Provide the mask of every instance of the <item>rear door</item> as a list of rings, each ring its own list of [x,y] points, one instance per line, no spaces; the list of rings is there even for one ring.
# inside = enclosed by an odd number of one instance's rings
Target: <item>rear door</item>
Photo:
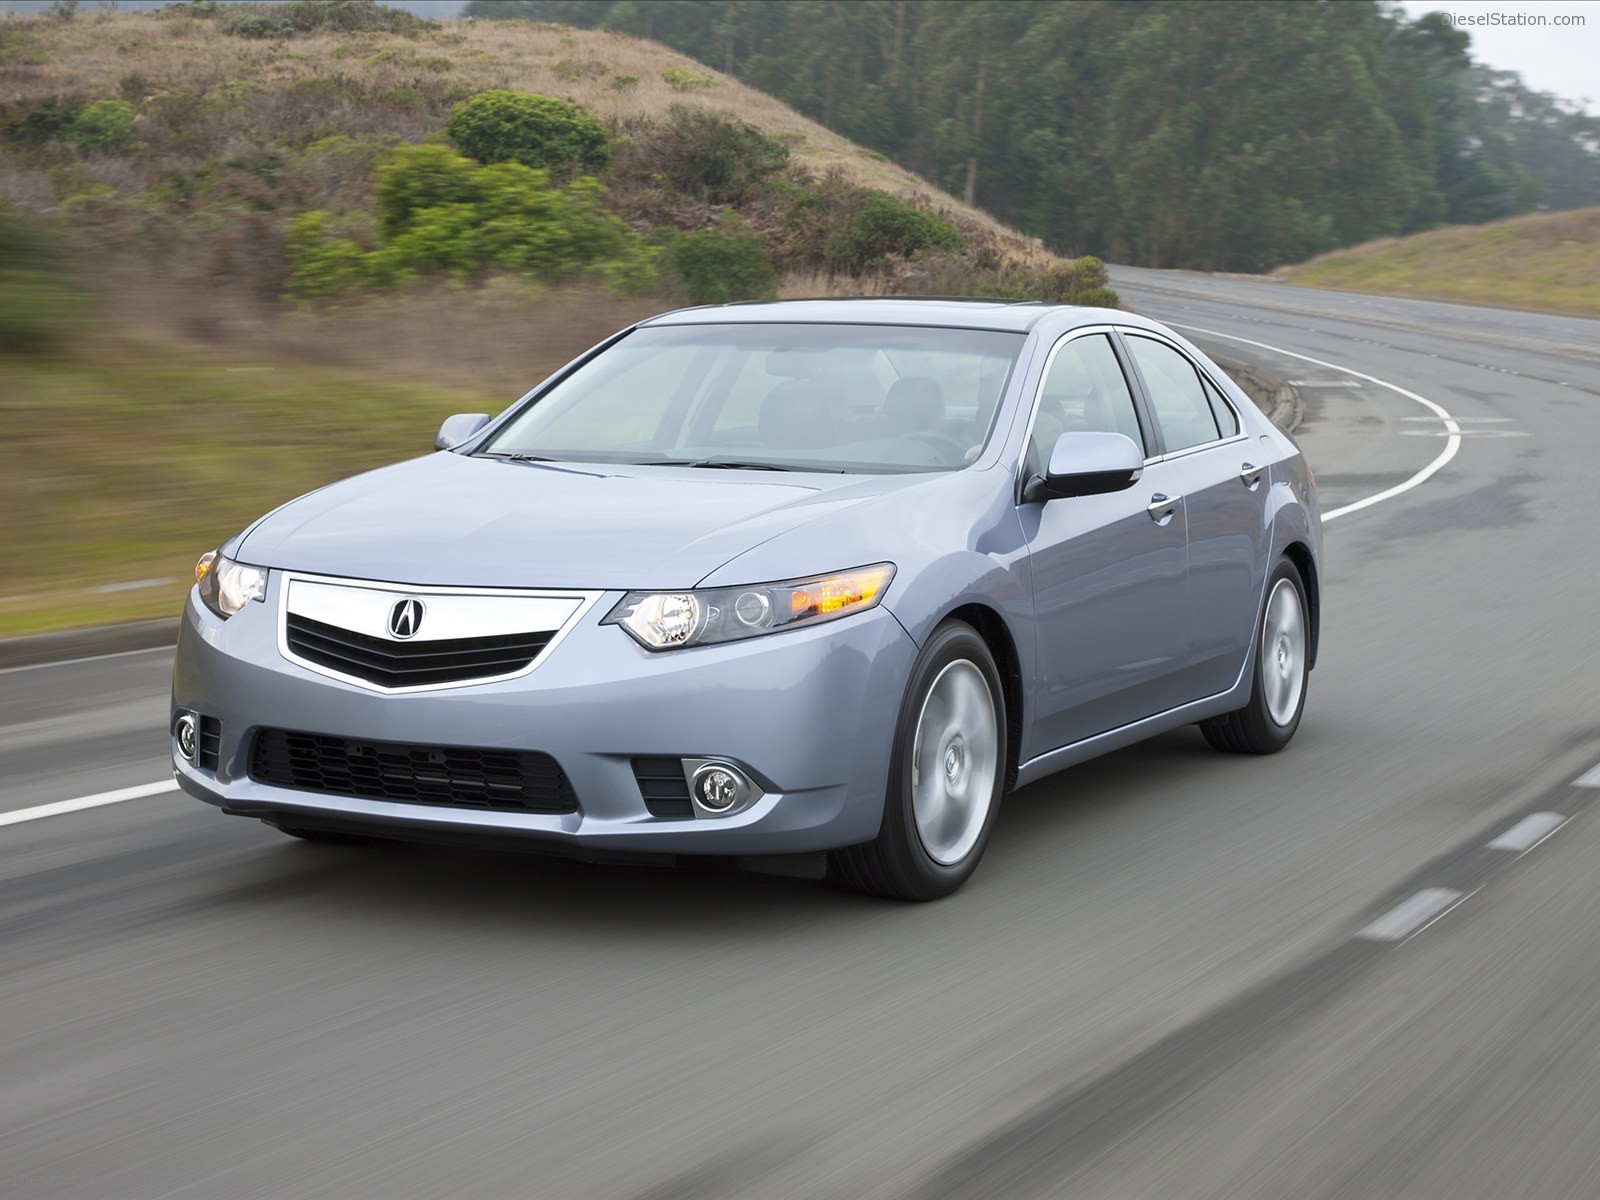
[[[1269,480],[1260,446],[1242,432],[1239,417],[1200,365],[1176,345],[1145,331],[1126,328],[1120,330],[1161,436],[1171,484],[1183,497],[1187,516],[1188,556],[1186,615],[1188,661],[1181,678],[1187,701],[1226,691],[1236,681],[1252,643],[1258,601],[1270,549],[1270,524],[1265,516]]]
[[[1060,433],[1071,431],[1121,432],[1132,439],[1149,460],[1143,477],[1124,492],[1024,504],[1019,513],[1029,543],[1037,630],[1035,720],[1023,755],[1028,758],[1147,717],[1169,706],[1172,677],[1188,660],[1185,608],[1185,515],[1178,472],[1151,458],[1154,442],[1140,420],[1128,374],[1108,328],[1069,334],[1052,349],[1034,405],[1023,476],[1042,470]]]

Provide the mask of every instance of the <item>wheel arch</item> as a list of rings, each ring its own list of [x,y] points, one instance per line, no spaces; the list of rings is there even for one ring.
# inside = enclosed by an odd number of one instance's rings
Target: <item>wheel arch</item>
[[[1309,628],[1308,669],[1315,668],[1320,640],[1320,624],[1321,610],[1320,587],[1315,558],[1309,547],[1300,541],[1293,541],[1284,548],[1283,554],[1299,571],[1305,589],[1308,608]]]

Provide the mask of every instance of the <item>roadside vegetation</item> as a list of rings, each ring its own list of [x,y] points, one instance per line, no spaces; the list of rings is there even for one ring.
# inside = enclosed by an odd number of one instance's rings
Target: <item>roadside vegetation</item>
[[[1593,204],[1600,195],[1600,118],[1471,60],[1469,34],[1442,11],[1412,16],[1378,0],[1275,4],[1146,0],[1135,3],[1019,3],[1014,0],[854,0],[838,3],[707,0],[679,4],[626,0],[472,0],[464,10],[483,19],[553,21],[650,37],[762,90],[1066,252],[1144,266],[1254,273],[1375,238]]]
[[[174,612],[194,556],[268,508],[327,481],[427,450],[438,421],[453,411],[498,411],[558,364],[626,322],[674,306],[804,294],[982,294],[1116,305],[1098,259],[1064,259],[754,91],[668,50],[628,37],[556,26],[439,24],[356,0],[222,6],[201,1],[152,13],[58,8],[0,23],[0,409],[10,432],[0,449],[0,635]]]
[[[1527,215],[1485,225],[1444,228],[1399,239],[1385,239],[1334,252],[1277,272],[1291,283],[1355,291],[1430,298],[1512,308],[1600,317],[1600,207],[1557,213]]]

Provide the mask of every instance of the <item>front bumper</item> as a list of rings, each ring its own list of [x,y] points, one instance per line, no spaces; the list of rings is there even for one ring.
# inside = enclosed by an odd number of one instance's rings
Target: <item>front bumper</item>
[[[172,750],[175,776],[183,790],[228,812],[283,824],[444,841],[529,842],[580,856],[789,854],[836,848],[871,840],[879,830],[895,720],[917,647],[896,620],[881,607],[819,626],[746,641],[663,653],[646,652],[619,628],[598,624],[622,594],[606,594],[530,674],[496,683],[386,696],[318,674],[283,657],[276,637],[282,575],[274,571],[266,599],[222,622],[190,595],[181,626],[174,671],[173,716],[186,709],[221,720],[216,770],[199,767]],[[350,797],[272,786],[250,777],[251,748],[260,729],[281,729],[384,742],[542,752],[555,758],[573,786],[579,811],[567,813],[508,812]],[[749,808],[719,819],[651,815],[632,769],[633,758],[726,758],[747,767],[764,792]]]

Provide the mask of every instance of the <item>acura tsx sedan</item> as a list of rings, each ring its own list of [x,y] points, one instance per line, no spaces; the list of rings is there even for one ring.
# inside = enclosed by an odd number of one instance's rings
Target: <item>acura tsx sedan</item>
[[[1321,532],[1314,480],[1300,452],[1202,352],[1168,328],[1125,312],[1028,303],[880,299],[777,302],[673,311],[620,332],[554,374],[499,416],[459,415],[445,421],[431,454],[332,484],[273,511],[202,557],[181,626],[171,705],[176,780],[196,798],[307,840],[348,841],[368,837],[523,846],[595,860],[706,856],[836,878],[857,889],[919,901],[950,894],[975,871],[1007,792],[1085,759],[1189,723],[1219,750],[1261,754],[1283,749],[1300,723],[1319,633]]]

